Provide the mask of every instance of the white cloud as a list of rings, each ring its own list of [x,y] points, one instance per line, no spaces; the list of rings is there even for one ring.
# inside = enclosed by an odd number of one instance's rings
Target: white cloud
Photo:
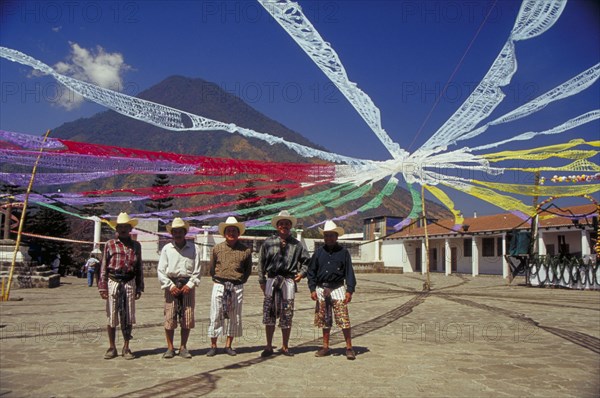
[[[123,55],[119,53],[107,53],[101,46],[97,46],[95,50],[90,50],[83,48],[76,43],[70,42],[71,48],[71,52],[67,59],[54,65],[54,69],[59,73],[106,88],[117,91],[121,91],[123,86],[122,78],[125,71],[132,69],[124,62]],[[77,108],[83,103],[84,98],[72,92],[64,91],[56,104],[70,110]]]
[[[60,32],[61,29],[62,31],[62,26],[57,26],[52,28],[51,28],[53,32],[58,33],[56,32]]]

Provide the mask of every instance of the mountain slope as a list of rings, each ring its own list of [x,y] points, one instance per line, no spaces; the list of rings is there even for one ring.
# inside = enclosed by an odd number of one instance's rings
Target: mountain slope
[[[227,138],[232,134],[223,131],[193,132],[173,132],[125,116],[113,111],[105,111],[91,117],[64,124],[52,132],[54,137],[87,142],[150,150],[160,150],[185,154],[262,160],[266,158],[281,161],[306,162],[306,159],[280,145],[266,145],[263,141],[236,137],[251,144],[237,149]],[[165,105],[222,122],[234,124],[279,137],[311,147],[323,149],[302,136],[260,113],[235,96],[226,92],[216,85],[201,79],[193,79],[180,76],[172,76],[139,94],[140,98]]]
[[[148,150],[226,158],[302,163],[323,161],[303,158],[283,145],[269,145],[262,141],[220,131],[196,132],[172,132],[119,114],[113,111],[105,111],[91,117],[64,124],[53,131],[52,136],[76,141]],[[260,113],[236,97],[214,84],[201,79],[193,79],[180,76],[172,76],[138,95],[144,99],[219,121],[253,129],[308,146],[324,150],[299,134]],[[410,210],[412,199],[407,191],[399,189],[389,198],[385,199],[381,207],[367,212],[344,222],[344,227],[357,231],[362,227],[362,219],[379,215],[406,216]],[[78,185],[68,190],[75,191],[124,187],[143,187],[152,185],[153,176],[132,175],[111,178]],[[345,214],[365,203],[383,187],[384,183],[378,183],[372,193],[359,200],[333,209],[328,209],[322,213],[304,220],[304,225],[310,225],[323,219]],[[198,206],[232,200],[236,197],[207,196],[174,200],[174,209]],[[128,206],[123,204],[107,205],[106,209],[112,213],[119,211],[144,212],[143,202]],[[428,216],[437,218],[448,217],[449,213],[436,204],[430,203],[428,207]],[[179,177],[171,176],[171,184],[197,181],[197,177]]]

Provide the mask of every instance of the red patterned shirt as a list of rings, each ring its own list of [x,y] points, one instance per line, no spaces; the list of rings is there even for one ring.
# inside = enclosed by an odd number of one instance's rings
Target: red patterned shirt
[[[117,272],[123,274],[135,274],[136,288],[136,292],[144,292],[144,287],[143,272],[141,252],[141,244],[133,239],[126,240],[112,239],[107,242],[105,246],[103,260],[101,264],[100,275],[98,286],[99,291],[108,291],[108,278],[109,272]]]

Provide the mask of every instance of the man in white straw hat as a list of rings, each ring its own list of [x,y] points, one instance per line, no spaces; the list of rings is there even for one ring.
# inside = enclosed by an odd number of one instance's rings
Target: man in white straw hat
[[[224,242],[218,244],[213,248],[210,261],[210,274],[214,282],[211,299],[210,318],[208,334],[211,339],[211,347],[206,355],[210,357],[217,355],[217,338],[222,335],[226,336],[224,352],[231,356],[236,356],[236,351],[231,347],[234,337],[242,337],[242,309],[244,285],[247,281],[252,271],[252,264],[251,249],[240,242],[239,238],[245,231],[245,226],[234,217],[230,216],[218,226],[219,233],[225,238]]]
[[[187,348],[187,342],[191,331],[195,326],[195,287],[200,284],[201,268],[199,254],[194,243],[186,241],[185,237],[189,229],[189,224],[181,218],[175,218],[166,230],[172,235],[173,240],[162,248],[157,269],[158,277],[161,287],[164,291],[165,301],[164,313],[165,317],[164,324],[167,346],[167,350],[162,357],[168,359],[175,357],[174,340],[175,331],[179,322],[181,338],[179,352],[180,357],[188,359],[192,357]]]
[[[292,228],[296,225],[297,219],[284,210],[271,219],[272,226],[277,230],[277,234],[265,240],[260,250],[259,257],[258,272],[260,287],[264,293],[263,314],[263,324],[265,324],[267,344],[260,356],[265,357],[273,356],[273,347],[272,342],[277,318],[279,318],[279,326],[282,331],[282,342],[281,354],[288,356],[294,355],[289,349],[288,345],[290,336],[293,316],[296,285],[306,274],[310,257],[305,245],[291,235]]]
[[[127,213],[122,212],[118,216],[116,223],[117,237],[106,242],[98,283],[98,289],[102,299],[107,300],[106,307],[108,322],[107,328],[109,343],[109,347],[104,356],[105,359],[112,359],[118,355],[115,343],[116,327],[120,324],[124,339],[122,355],[126,360],[135,358],[129,347],[132,325],[136,324],[135,313],[135,300],[140,298],[144,288],[141,244],[130,237],[131,230],[137,225],[137,220],[130,218]]]
[[[323,329],[323,347],[314,354],[318,357],[330,355],[329,340],[332,323],[332,312],[335,317],[336,325],[342,329],[346,345],[346,358],[353,361],[355,357],[351,339],[351,328],[347,304],[351,301],[356,285],[356,280],[349,251],[338,243],[338,238],[344,234],[343,228],[339,227],[332,221],[327,220],[323,229],[318,228],[324,238],[325,245],[317,249],[313,255],[308,270],[308,283],[312,300],[317,301],[314,320],[315,326]]]

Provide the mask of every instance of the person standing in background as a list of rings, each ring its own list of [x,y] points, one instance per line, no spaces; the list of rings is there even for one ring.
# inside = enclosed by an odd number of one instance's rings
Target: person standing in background
[[[88,287],[92,287],[94,282],[94,277],[96,273],[97,267],[99,266],[100,262],[96,257],[94,254],[91,254],[89,259],[86,262],[85,267],[84,265],[87,275],[87,279]]]

